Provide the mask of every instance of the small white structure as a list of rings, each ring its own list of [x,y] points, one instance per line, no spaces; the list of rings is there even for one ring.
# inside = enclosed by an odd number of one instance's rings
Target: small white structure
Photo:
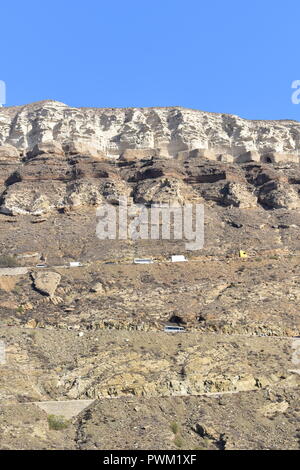
[[[81,267],[82,265],[82,263],[78,262],[70,262],[69,265],[71,267]]]
[[[47,401],[33,402],[33,404],[37,406],[49,415],[62,416],[66,419],[70,419],[76,416],[93,403],[96,400],[82,400],[79,399],[75,400],[53,401]]]
[[[171,262],[183,262],[187,261],[187,260],[184,255],[174,255],[172,256],[171,257]]]
[[[133,262],[135,263],[133,264],[149,264],[153,263],[153,260],[150,258],[138,259],[140,258],[135,258]]]

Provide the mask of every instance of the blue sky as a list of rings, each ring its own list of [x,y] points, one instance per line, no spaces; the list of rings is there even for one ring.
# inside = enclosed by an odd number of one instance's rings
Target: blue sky
[[[55,99],[74,106],[113,107],[146,106],[182,106],[209,111],[236,114],[251,119],[300,119],[300,106],[291,103],[291,83],[300,78],[299,54],[300,0],[270,1],[212,0],[203,2],[199,0],[137,0],[83,1],[56,0],[48,1],[18,1],[1,3],[1,24],[0,35],[2,48],[0,78],[7,84],[7,105],[17,105],[45,99]]]

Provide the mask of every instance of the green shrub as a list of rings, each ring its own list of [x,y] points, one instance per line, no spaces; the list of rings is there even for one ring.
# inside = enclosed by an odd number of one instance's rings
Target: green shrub
[[[63,416],[59,416],[51,414],[52,415],[48,415],[48,421],[49,429],[54,430],[61,430],[66,429],[69,425],[70,424]]]
[[[185,445],[184,444],[182,437],[181,439],[181,436],[176,436],[175,440],[174,438],[174,445],[175,443],[176,447],[181,448]]]
[[[170,426],[171,430],[174,434],[177,434],[179,432],[180,428],[179,424],[176,422],[172,422]]]

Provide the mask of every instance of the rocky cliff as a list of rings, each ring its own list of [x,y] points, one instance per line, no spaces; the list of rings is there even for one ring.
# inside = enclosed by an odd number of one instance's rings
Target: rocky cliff
[[[138,155],[153,153],[157,155],[173,157],[180,156],[180,152],[198,149],[202,151],[212,150],[205,154],[213,160],[223,154],[236,158],[247,158],[242,155],[249,151],[260,153],[259,157],[253,154],[252,158],[267,158],[265,155],[271,152],[294,155],[290,158],[298,158],[300,147],[300,123],[293,121],[249,121],[233,115],[211,113],[179,107],[161,108],[125,108],[121,109],[103,108],[72,108],[62,103],[53,101],[46,101],[27,105],[0,109],[0,145],[11,145],[24,154],[30,151],[39,143],[54,142],[68,151],[75,149],[76,153],[82,151],[89,152],[95,155],[111,157],[120,156],[125,150],[143,150]]]

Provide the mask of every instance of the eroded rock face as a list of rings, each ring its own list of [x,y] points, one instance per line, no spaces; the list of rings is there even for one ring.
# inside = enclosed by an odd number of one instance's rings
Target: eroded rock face
[[[270,208],[277,209],[282,209],[280,208],[291,210],[300,208],[300,203],[299,190],[293,187],[286,184],[274,182],[270,182],[263,186],[259,195],[259,199],[260,203]]]
[[[118,204],[121,197],[129,196],[130,190],[126,184],[118,179],[114,180],[102,179],[98,180],[94,179],[76,179],[65,184],[61,182],[46,181],[33,184],[29,182],[21,182],[10,186],[2,193],[2,201],[1,212],[10,215],[31,215],[38,216],[48,214],[60,210],[71,210],[83,207],[90,207],[97,206],[104,202],[112,204]]]
[[[55,272],[51,272],[45,271],[47,272],[42,272],[32,273],[35,288],[43,294],[48,296],[53,297],[54,294],[59,284],[61,279],[61,275]]]
[[[120,160],[125,161],[135,161],[141,159],[149,158],[153,156],[159,156],[159,151],[154,149],[127,149],[121,154],[120,159]]]
[[[63,206],[63,202],[65,195],[66,189],[64,185],[60,183],[53,184],[51,181],[34,184],[30,184],[29,182],[19,182],[8,187],[2,195],[2,201],[1,212],[10,215],[33,215],[37,216],[47,214],[56,209],[58,209]]]
[[[79,155],[77,154],[85,155],[101,160],[101,159],[105,159],[105,153],[101,150],[100,145],[97,146],[96,144],[92,142],[71,141],[66,143],[63,146],[64,150],[67,155]]]
[[[42,215],[47,213],[51,211],[51,203],[46,195],[39,192],[38,190],[24,186],[19,184],[8,190],[4,197],[4,201],[1,208],[2,213],[10,215]]]
[[[257,203],[257,198],[243,185],[239,183],[228,183],[224,189],[225,196],[223,200],[224,204],[242,208],[251,208],[256,207]]]
[[[117,205],[121,199],[126,197],[128,201],[141,204],[166,203],[170,204],[201,203],[206,201],[220,206],[235,207],[242,209],[262,207],[264,209],[299,209],[300,169],[298,165],[292,164],[284,168],[253,162],[243,164],[216,162],[195,158],[189,160],[163,159],[151,157],[149,160],[113,163],[97,161],[87,156],[77,155],[68,160],[60,155],[56,158],[54,154],[42,154],[22,163],[2,165],[2,188],[0,185],[0,212],[9,215],[31,215],[38,216],[83,208],[93,208],[105,203]]]
[[[32,159],[33,158],[39,155],[45,154],[64,155],[64,152],[62,147],[60,143],[52,141],[48,142],[45,142],[36,144],[33,148],[29,155]]]
[[[61,204],[61,208],[69,209],[78,207],[83,206],[91,206],[98,205],[102,202],[102,197],[98,187],[92,182],[88,181],[76,181],[67,185],[66,190],[66,194]]]
[[[255,208],[259,203],[263,208],[288,209],[297,209],[299,205],[298,188],[300,177],[297,171],[300,136],[300,123],[287,121],[274,122],[247,121],[234,116],[212,114],[180,108],[100,109],[74,109],[60,103],[49,101],[26,106],[0,109],[0,212],[11,215],[32,215],[39,216],[55,212],[97,206],[105,202],[118,205],[120,197],[132,198],[135,203],[169,203],[173,204],[206,200],[222,205],[242,208]],[[285,165],[287,176],[281,170]]]
[[[166,203],[170,204],[179,203],[184,203],[185,199],[185,195],[188,191],[186,190],[185,186],[182,182],[177,180],[173,178],[162,178],[157,180],[151,180],[145,184],[145,183],[138,186],[136,191],[134,197],[135,202],[140,203]]]
[[[72,108],[62,103],[51,101],[46,101],[24,106],[1,109],[0,145],[11,145],[27,153],[37,145],[52,142],[62,145],[66,153],[71,154],[82,153],[101,158],[103,154],[108,157],[119,156],[129,149],[139,149],[143,152],[153,150],[162,157],[175,156],[180,152],[200,149],[204,158],[216,160],[218,155],[227,153],[236,157],[252,152],[245,157],[243,161],[257,160],[257,152],[262,155],[275,151],[277,160],[286,161],[284,154],[294,154],[294,160],[299,161],[298,154],[300,147],[300,123],[292,121],[249,121],[233,115],[215,114],[178,107],[164,108],[129,108],[120,109]],[[131,158],[130,153],[125,158]]]

